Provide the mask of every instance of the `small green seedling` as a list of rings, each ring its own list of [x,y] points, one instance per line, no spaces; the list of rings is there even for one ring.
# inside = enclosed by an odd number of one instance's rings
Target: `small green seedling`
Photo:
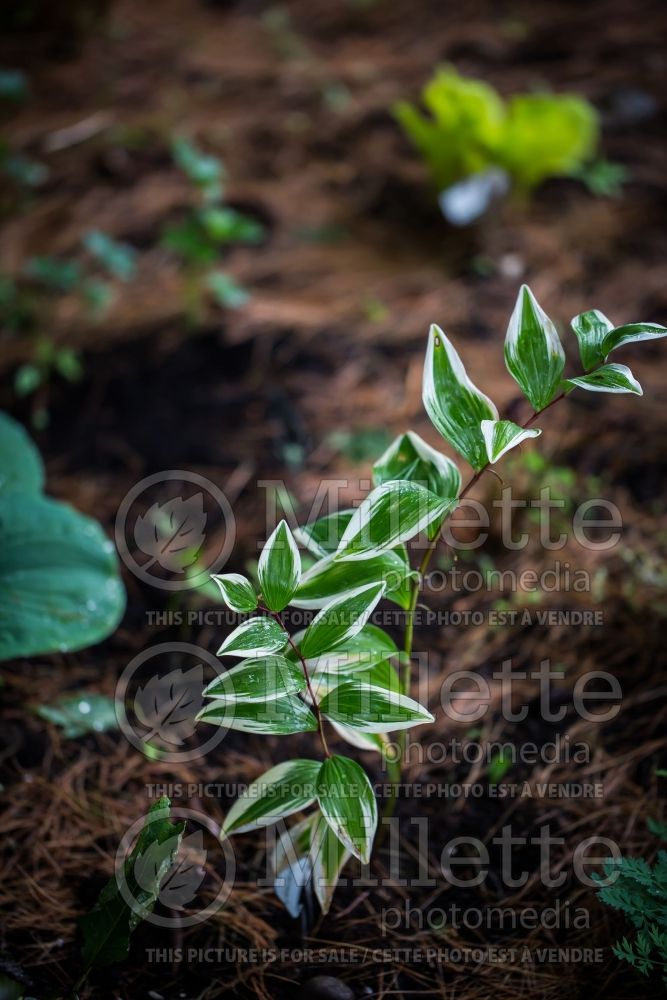
[[[597,894],[605,904],[624,913],[634,927],[635,933],[632,941],[625,936],[613,946],[613,952],[618,959],[627,962],[642,975],[648,976],[658,969],[667,988],[667,852],[661,849],[653,866],[643,858],[622,857],[609,859],[604,865],[604,877],[592,876],[601,884]],[[648,823],[649,830],[667,842],[667,825],[650,819]]]
[[[572,319],[583,370],[576,376],[565,377],[565,353],[556,329],[527,286],[521,287],[504,343],[506,366],[531,404],[532,414],[521,424],[501,418],[493,401],[472,383],[450,339],[435,325],[430,329],[423,378],[423,399],[426,412],[440,435],[472,468],[465,487],[458,465],[410,430],[396,437],[373,466],[373,488],[357,509],[340,510],[293,531],[283,519],[263,547],[257,568],[257,583],[236,572],[213,576],[228,607],[244,619],[222,642],[217,655],[239,662],[207,687],[200,721],[242,731],[278,736],[300,733],[316,733],[320,753],[275,765],[253,783],[231,808],[222,825],[222,837],[258,830],[310,810],[278,839],[272,862],[277,890],[292,913],[299,913],[307,887],[316,895],[323,912],[328,911],[341,868],[351,856],[368,863],[378,823],[376,796],[368,774],[357,761],[332,749],[333,738],[385,757],[394,790],[386,805],[385,816],[394,811],[407,729],[433,722],[431,711],[411,697],[411,665],[416,610],[427,570],[446,522],[483,473],[519,444],[542,434],[533,425],[540,415],[575,390],[642,395],[641,387],[627,366],[607,361],[609,354],[628,343],[663,338],[667,328],[647,322],[616,325],[595,309]],[[405,610],[406,625],[401,654],[392,638],[370,620],[381,599]],[[290,635],[286,610],[289,606],[316,613],[304,630]],[[425,537],[420,562],[413,566],[406,545],[418,536]],[[388,752],[388,733],[398,733],[398,752]],[[505,761],[494,763],[496,779],[505,768]],[[311,560],[306,569],[300,547]]]
[[[69,506],[43,495],[44,467],[39,453],[21,425],[4,413],[0,413],[0,612],[0,661],[46,653],[74,651],[99,642],[117,627],[125,607],[125,593],[112,543],[106,537],[98,523]]]
[[[47,387],[55,376],[74,383],[84,375],[80,353],[68,345],[57,342],[47,333],[52,313],[62,296],[76,296],[84,306],[92,319],[102,319],[114,299],[113,279],[126,283],[136,276],[136,252],[130,245],[115,240],[100,230],[90,230],[82,240],[86,256],[84,260],[43,256],[27,259],[20,282],[6,277],[0,283],[0,314],[3,324],[14,333],[27,333],[33,338],[32,357],[15,371],[14,386],[17,397],[30,396]],[[48,409],[40,402],[33,410],[33,424],[42,428],[48,421]]]
[[[179,258],[184,266],[189,315],[193,321],[200,320],[203,306],[202,297],[206,294],[221,307],[236,309],[242,307],[249,299],[249,293],[239,286],[229,274],[213,269],[225,248],[238,244],[258,244],[264,237],[264,229],[257,221],[225,204],[224,199],[225,172],[221,159],[202,153],[191,141],[181,137],[172,141],[172,154],[175,162],[195,188],[200,203],[190,210],[182,221],[167,226],[162,237],[162,244]]]
[[[488,83],[460,76],[452,67],[442,67],[423,89],[422,100],[427,113],[407,102],[400,102],[394,106],[395,117],[429,169],[445,215],[453,224],[467,224],[483,213],[494,198],[513,190],[526,194],[550,177],[584,177],[593,191],[618,190],[622,175],[609,164],[593,169],[599,138],[599,120],[595,108],[582,97],[570,94],[533,93],[515,95],[505,102]]]

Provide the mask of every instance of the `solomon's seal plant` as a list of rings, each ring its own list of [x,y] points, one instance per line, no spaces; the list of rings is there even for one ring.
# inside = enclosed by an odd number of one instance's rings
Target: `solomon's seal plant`
[[[201,721],[242,731],[279,735],[316,732],[318,753],[278,764],[256,780],[231,808],[222,826],[222,837],[269,826],[306,810],[312,810],[277,838],[271,859],[277,890],[294,914],[302,905],[294,874],[298,871],[301,887],[310,884],[326,913],[342,867],[352,855],[367,864],[379,821],[375,795],[368,775],[356,760],[332,750],[332,739],[384,755],[395,788],[400,779],[405,730],[434,721],[430,711],[411,697],[411,663],[415,612],[426,572],[444,524],[485,470],[522,442],[542,433],[533,425],[539,415],[574,390],[642,394],[641,388],[627,366],[606,361],[611,352],[627,343],[665,337],[667,328],[649,323],[614,324],[598,311],[585,312],[572,320],[583,367],[582,374],[564,379],[565,354],[555,327],[527,286],[521,287],[504,342],[506,366],[533,407],[532,415],[521,425],[500,417],[494,402],[471,381],[453,344],[437,325],[430,329],[423,378],[423,401],[431,422],[447,442],[473,469],[464,487],[458,466],[411,431],[400,435],[373,466],[373,488],[357,509],[337,511],[293,532],[283,520],[268,540],[259,559],[257,586],[240,573],[214,576],[228,608],[247,617],[223,640],[218,655],[239,661],[208,687]],[[401,653],[391,637],[370,619],[383,598],[405,610],[406,624]],[[317,612],[308,626],[296,635],[288,632],[285,610],[289,605]],[[427,537],[419,567],[413,568],[405,545],[421,533]],[[390,750],[387,733],[398,732],[398,748]],[[299,546],[308,553],[311,565],[304,571]],[[386,816],[394,810],[395,792],[384,807]]]

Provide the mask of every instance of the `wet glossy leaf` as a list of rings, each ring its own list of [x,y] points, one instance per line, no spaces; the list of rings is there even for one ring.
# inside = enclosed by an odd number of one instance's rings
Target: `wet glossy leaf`
[[[498,412],[493,402],[472,383],[468,376],[456,350],[440,328],[434,324],[430,330],[423,377],[423,400],[425,408],[434,426],[451,445],[458,452],[477,470],[486,465],[486,451],[480,425],[483,419],[498,419]]]
[[[303,657],[309,659],[333,650],[361,631],[384,592],[384,583],[367,585],[333,600],[320,611],[306,631],[300,644],[300,650]]]
[[[541,430],[535,428],[525,429],[508,420],[492,421],[482,421],[481,425],[487,450],[487,455],[489,463],[495,463],[509,450],[519,445],[524,440],[537,437],[541,434]]]
[[[355,761],[336,755],[325,760],[320,771],[317,786],[318,803],[325,819],[335,835],[349,851],[365,863],[369,861],[374,836],[377,825],[377,805],[374,792],[366,773]]]
[[[369,559],[350,562],[342,562],[329,555],[322,559],[303,575],[299,586],[291,602],[294,606],[307,609],[320,608],[324,606],[335,597],[343,595],[361,586],[375,582],[385,583],[386,589],[386,597],[403,607],[407,607],[408,591],[404,584],[410,577],[412,572],[402,551],[388,550]]]
[[[264,547],[259,560],[258,569],[258,577],[263,599],[270,610],[280,612],[288,605],[298,586],[301,573],[301,560],[298,548],[287,523],[283,519],[274,531]]]
[[[325,516],[311,523],[296,529],[295,536],[298,542],[305,548],[320,558],[335,552],[345,529],[354,513],[354,510],[350,509],[336,512]]]
[[[287,694],[295,694],[303,690],[306,685],[305,678],[301,664],[276,655],[249,659],[216,678],[204,691],[204,695],[212,698],[246,702],[272,700]]]
[[[536,411],[542,409],[553,399],[559,386],[565,362],[565,355],[554,324],[540,307],[528,286],[522,284],[508,327],[505,343],[505,360],[508,369]]]
[[[373,466],[373,482],[376,487],[388,481],[406,479],[417,483],[443,499],[452,500],[459,496],[461,485],[461,477],[457,466],[452,460],[429,445],[412,430],[398,436]]]
[[[218,586],[228,608],[238,613],[249,613],[255,610],[257,606],[257,599],[254,588],[248,579],[240,574],[232,573],[219,575],[214,574],[210,577]]]
[[[618,364],[607,364],[586,375],[565,380],[563,385],[571,389],[577,387],[597,392],[620,393],[630,393],[638,395],[644,395],[641,386],[627,366]]]
[[[256,657],[281,652],[287,644],[288,638],[287,634],[280,624],[270,617],[259,616],[248,619],[236,628],[224,641],[217,655],[230,655],[242,657]]]
[[[271,825],[281,819],[305,808],[315,801],[321,762],[308,760],[291,760],[273,767],[250,785],[244,794],[237,799],[225,818],[221,830],[223,836]]]
[[[44,467],[40,454],[22,425],[5,413],[0,413],[0,495],[11,492],[19,492],[31,494],[41,494],[44,484]]]
[[[337,560],[360,560],[369,558],[410,539],[435,522],[439,523],[455,502],[444,500],[418,484],[404,480],[383,483],[373,490],[355,512],[343,534],[336,555]]]
[[[273,700],[250,702],[214,700],[202,710],[198,717],[199,721],[234,730],[267,735],[287,735],[299,732],[312,732],[317,730],[317,720],[306,704],[295,695]]]
[[[80,514],[67,505],[42,496],[9,492],[0,497],[0,659],[51,652],[81,649],[103,639],[115,629],[122,616],[125,605],[125,594],[112,544],[95,521]]]
[[[112,877],[102,891],[92,911],[81,919],[80,923],[84,938],[83,958],[86,969],[106,966],[125,959],[129,951],[129,937],[138,924],[153,908],[158,897],[161,883],[170,868],[178,851],[185,826],[184,822],[174,823],[169,820],[170,800],[164,796],[152,806],[135,846],[125,862],[120,877],[125,884],[125,894],[121,894],[116,874]],[[147,867],[142,860],[150,856],[152,879],[146,879]],[[135,904],[132,909],[123,896],[128,895]],[[137,879],[137,873],[141,873],[144,886]]]
[[[580,356],[585,371],[589,371],[604,362],[605,358],[602,348],[603,343],[608,333],[614,329],[613,324],[603,313],[597,310],[590,310],[574,317],[570,323],[578,341]]]
[[[81,692],[58,699],[53,705],[40,705],[35,708],[36,715],[62,728],[65,738],[77,738],[91,732],[102,732],[117,728],[118,724],[115,709],[114,699],[104,695]]]
[[[326,716],[350,728],[375,733],[384,733],[404,729],[434,721],[434,717],[428,710],[412,699],[395,691],[370,685],[356,678],[345,681],[326,695],[320,702],[320,711]]]

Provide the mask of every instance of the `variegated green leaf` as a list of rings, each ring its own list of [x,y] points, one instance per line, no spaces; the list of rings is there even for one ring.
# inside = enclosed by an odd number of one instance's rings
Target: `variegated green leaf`
[[[457,466],[453,461],[432,447],[412,430],[398,436],[373,466],[373,482],[375,486],[394,480],[408,479],[421,485],[443,499],[453,500],[458,496],[461,486],[461,477]]]
[[[410,578],[412,571],[403,553],[395,550],[388,550],[378,555],[352,563],[338,561],[331,555],[324,557],[303,575],[298,589],[291,602],[294,606],[307,609],[321,608],[335,597],[343,595],[360,586],[375,582],[385,582],[387,598],[406,608],[406,595],[409,600],[409,588],[404,586],[405,581]]]
[[[334,650],[359,632],[363,628],[384,592],[384,583],[374,583],[359,588],[330,602],[320,611],[306,631],[300,644],[300,653],[306,660]]]
[[[254,588],[248,579],[242,574],[213,574],[211,578],[216,582],[222,594],[223,599],[230,610],[239,613],[249,613],[255,610],[257,606],[257,599]]]
[[[565,380],[563,385],[571,389],[577,387],[597,392],[620,393],[630,393],[642,396],[644,391],[627,366],[619,364],[609,363],[586,375]]]
[[[315,801],[321,762],[308,760],[292,760],[280,764],[272,768],[251,784],[232,806],[221,827],[221,837],[272,825],[281,819],[305,808]]]
[[[481,425],[487,450],[487,454],[489,463],[495,463],[508,451],[517,446],[524,440],[537,437],[541,434],[541,430],[523,428],[508,420],[491,421],[482,421]]]
[[[653,323],[630,323],[612,329],[606,336],[602,345],[602,349],[605,359],[611,351],[630,343],[660,339],[667,336],[667,327]]]
[[[451,510],[456,501],[444,500],[418,484],[407,481],[392,481],[383,484],[372,491],[355,512],[343,534],[336,555],[336,559],[353,560],[367,559],[410,539],[436,521],[440,523],[447,512]]]
[[[260,658],[249,659],[216,678],[204,691],[205,696],[213,698],[248,702],[270,700],[303,691],[306,686],[305,676],[300,664],[279,655],[271,655]]]
[[[319,816],[313,828],[309,856],[312,869],[313,888],[318,899],[323,915],[329,911],[331,903],[342,869],[351,856],[351,852],[338,838],[329,824],[323,816]]]
[[[335,835],[351,853],[364,863],[368,862],[377,825],[377,805],[374,792],[366,773],[355,761],[336,755],[325,760],[319,773],[317,794],[319,806],[326,821]]]
[[[578,340],[580,357],[585,371],[589,371],[604,362],[605,358],[602,347],[605,337],[614,329],[613,324],[600,310],[589,310],[574,317],[571,321],[571,326]]]
[[[312,732],[317,730],[317,720],[306,704],[296,696],[288,696],[276,700],[249,702],[214,700],[203,709],[196,718],[200,721],[234,730],[269,735],[287,735],[299,732]]]
[[[243,622],[225,639],[217,655],[231,655],[241,657],[256,657],[281,652],[287,644],[288,636],[284,629],[274,619],[267,617],[254,617]]]
[[[486,452],[480,424],[483,419],[498,419],[498,412],[494,403],[471,382],[458,354],[449,340],[438,326],[433,325],[430,331],[423,376],[423,400],[425,408],[435,427],[460,455],[461,454],[477,471],[486,464]]]
[[[522,284],[508,327],[505,343],[505,360],[508,369],[536,410],[541,410],[552,400],[559,386],[565,362],[565,355],[554,324],[540,307],[528,286]]]
[[[368,752],[372,752],[383,753],[387,739],[386,735],[365,732],[348,727],[329,719],[329,722],[332,727],[344,741],[358,749]]]
[[[295,537],[302,546],[319,558],[335,552],[345,529],[354,513],[354,509],[346,509],[323,517],[295,530]]]
[[[264,547],[259,560],[258,569],[258,577],[263,598],[268,608],[275,612],[280,612],[288,605],[298,586],[301,573],[301,558],[297,545],[285,520],[278,525]]]
[[[395,691],[373,686],[353,678],[345,681],[326,695],[320,702],[320,710],[323,715],[351,728],[374,733],[384,733],[404,729],[434,721],[434,717],[428,710],[412,699]]]

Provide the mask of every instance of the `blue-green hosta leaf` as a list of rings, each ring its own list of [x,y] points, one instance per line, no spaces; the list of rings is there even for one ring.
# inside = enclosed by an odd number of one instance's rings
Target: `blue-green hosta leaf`
[[[667,327],[652,323],[631,323],[617,327],[608,332],[602,344],[602,350],[605,358],[612,351],[629,343],[660,339],[667,336]]]
[[[614,328],[613,324],[601,311],[595,310],[589,310],[574,317],[571,321],[571,326],[578,340],[580,357],[585,371],[589,371],[604,362],[605,358],[602,348],[603,343],[606,337]]]
[[[257,606],[257,598],[254,588],[248,579],[241,574],[231,573],[230,574],[212,575],[211,579],[218,585],[225,603],[230,610],[239,613],[249,613],[255,610]]]
[[[508,451],[517,446],[524,440],[537,437],[541,434],[541,430],[523,428],[508,420],[491,421],[482,421],[481,427],[487,449],[488,463],[495,463]]]
[[[317,720],[306,704],[296,696],[288,696],[273,700],[249,702],[215,700],[205,707],[197,716],[197,720],[229,729],[267,735],[287,735],[299,732],[311,732],[317,730]]]
[[[447,512],[452,509],[456,501],[442,499],[416,483],[398,480],[384,483],[372,491],[355,512],[343,534],[336,555],[337,560],[361,560],[380,553],[410,539],[435,522],[440,523]]]
[[[106,884],[91,912],[80,919],[83,936],[83,959],[85,968],[102,967],[124,960],[128,956],[130,935],[142,919],[151,912],[159,896],[161,884],[172,865],[180,847],[185,826],[184,822],[175,823],[169,820],[170,800],[165,796],[152,805],[136,844],[124,863],[122,877],[125,883],[125,892],[121,894],[116,874]],[[129,896],[136,906],[131,908],[126,900]]]
[[[508,327],[505,343],[505,359],[507,368],[535,409],[540,410],[551,402],[559,386],[565,362],[565,355],[554,324],[540,307],[528,286],[522,284]]]
[[[351,856],[351,852],[338,838],[329,824],[324,817],[320,815],[313,827],[311,836],[310,857],[312,872],[313,887],[323,914],[328,913],[342,869]]]
[[[384,733],[408,728],[434,721],[434,717],[428,710],[412,699],[395,691],[369,685],[355,678],[345,681],[326,695],[320,702],[320,711],[326,716],[351,728],[374,733]]]
[[[476,471],[486,465],[486,452],[480,424],[483,419],[498,419],[498,412],[494,403],[471,382],[458,354],[447,337],[437,325],[431,325],[423,375],[423,403],[429,417],[436,428],[455,450],[467,460]]]
[[[379,555],[352,563],[336,560],[333,555],[326,556],[305,573],[291,602],[294,606],[307,609],[321,608],[335,597],[343,595],[360,586],[375,582],[384,582],[386,586],[386,597],[406,609],[409,598],[409,589],[403,584],[413,573],[403,552],[394,550],[388,550]]]
[[[298,586],[301,573],[301,560],[298,548],[287,523],[283,519],[274,531],[264,547],[259,560],[258,569],[258,576],[263,598],[269,609],[275,612],[280,612],[288,605]]]
[[[116,628],[124,611],[125,595],[113,547],[97,523],[64,504],[43,496],[9,491],[0,497],[0,660],[51,652],[77,650],[101,641]]]
[[[322,814],[335,835],[351,853],[364,863],[368,862],[377,825],[377,805],[374,792],[366,773],[355,761],[334,754],[323,762],[318,778],[317,797]]]
[[[306,660],[334,650],[361,631],[384,593],[385,585],[381,583],[371,583],[333,600],[320,611],[306,630],[300,645],[300,653]]]
[[[22,425],[5,413],[0,413],[0,495],[11,492],[37,494],[41,493],[44,485],[44,467],[40,454]]]
[[[565,380],[563,385],[570,388],[579,387],[590,391],[614,393],[630,393],[642,396],[644,391],[627,366],[619,364],[609,363],[586,375]]]
[[[452,460],[427,444],[419,435],[411,430],[398,436],[373,466],[373,482],[376,487],[392,480],[408,479],[421,485],[443,499],[453,500],[458,496],[461,486],[461,477],[457,466]]]
[[[257,657],[281,652],[287,644],[288,638],[287,633],[273,618],[265,617],[253,617],[243,622],[226,638],[218,651],[217,655],[231,655],[241,657]]]
[[[205,689],[204,695],[211,698],[245,702],[268,701],[287,695],[299,693],[305,689],[306,683],[303,670],[300,664],[279,655],[271,655],[260,658],[247,660],[218,677]]]
[[[345,509],[323,517],[296,530],[295,537],[302,546],[319,558],[335,552],[338,546],[343,533],[354,513],[354,509]]]
[[[308,760],[290,760],[272,768],[251,784],[232,806],[222,825],[221,836],[225,836],[272,825],[281,819],[305,808],[315,801],[321,762]]]

